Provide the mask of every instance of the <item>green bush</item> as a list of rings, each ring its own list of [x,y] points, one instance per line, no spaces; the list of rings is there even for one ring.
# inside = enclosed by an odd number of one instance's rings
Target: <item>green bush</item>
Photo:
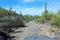
[[[45,19],[46,18],[41,17],[40,18],[36,18],[35,21],[38,23],[43,23]]]
[[[51,27],[50,31],[53,32],[55,31],[55,28],[53,27]]]
[[[40,21],[41,23],[46,19],[42,17],[41,16]]]
[[[33,19],[38,23],[40,22],[40,18],[35,18],[37,19]]]
[[[59,16],[55,16],[57,17],[51,19],[51,25],[55,25],[60,26],[60,17]]]

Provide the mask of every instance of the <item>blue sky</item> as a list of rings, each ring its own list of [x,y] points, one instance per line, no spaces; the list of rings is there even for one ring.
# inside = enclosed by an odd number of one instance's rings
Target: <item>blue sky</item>
[[[47,5],[47,9],[51,12],[52,10],[55,14],[60,8],[60,0],[0,0],[0,5],[1,7],[9,10],[10,5],[12,5],[12,10],[17,12],[18,13],[21,11],[23,15],[27,14],[34,15],[41,15],[44,10],[44,4],[46,1]]]

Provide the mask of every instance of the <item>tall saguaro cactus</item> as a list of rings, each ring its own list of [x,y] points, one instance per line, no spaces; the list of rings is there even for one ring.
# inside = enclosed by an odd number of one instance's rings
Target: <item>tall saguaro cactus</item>
[[[12,11],[12,6],[10,4],[10,11]]]
[[[23,16],[21,10],[20,12],[20,16]]]
[[[47,3],[45,3],[45,13],[47,10]]]
[[[8,12],[8,16],[9,14],[11,17],[12,11],[12,7],[11,4]]]
[[[45,9],[44,16],[45,14],[44,18],[47,19],[48,19],[48,12],[47,7],[47,3],[45,3]]]

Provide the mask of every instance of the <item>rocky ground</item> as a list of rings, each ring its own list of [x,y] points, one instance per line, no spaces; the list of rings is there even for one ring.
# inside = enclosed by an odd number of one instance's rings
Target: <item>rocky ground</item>
[[[15,40],[54,40],[54,34],[49,32],[49,28],[50,30],[51,26],[47,24],[40,24],[33,21],[29,21],[31,22],[26,23],[27,27],[21,28],[20,28],[16,30],[15,31],[13,34],[10,34],[15,36],[17,37],[13,40],[17,39]]]

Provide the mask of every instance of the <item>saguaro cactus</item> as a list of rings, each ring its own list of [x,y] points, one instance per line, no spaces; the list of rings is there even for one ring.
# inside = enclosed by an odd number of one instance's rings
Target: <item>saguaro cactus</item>
[[[47,3],[45,3],[45,19],[47,19]]]

